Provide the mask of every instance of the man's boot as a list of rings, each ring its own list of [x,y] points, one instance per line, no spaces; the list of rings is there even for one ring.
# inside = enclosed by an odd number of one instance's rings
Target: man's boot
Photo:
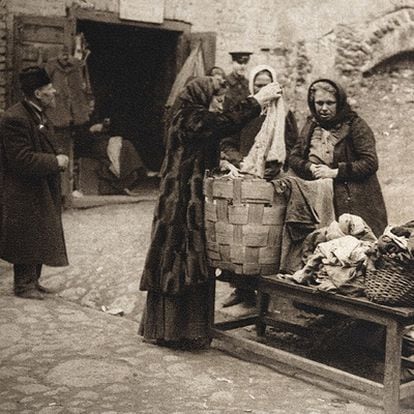
[[[29,299],[33,299],[42,300],[44,299],[44,295],[39,291],[35,289],[28,289],[30,290],[20,291],[15,292],[15,296],[22,298]]]

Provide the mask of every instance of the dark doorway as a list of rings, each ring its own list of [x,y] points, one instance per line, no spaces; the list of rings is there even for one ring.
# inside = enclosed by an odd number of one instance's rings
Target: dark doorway
[[[132,141],[149,170],[159,170],[164,153],[163,142],[163,112],[165,103],[176,75],[176,64],[177,44],[180,32],[152,29],[146,29],[128,25],[104,23],[86,20],[77,20],[77,33],[83,33],[91,52],[87,62],[93,93],[95,97],[97,115],[102,118],[110,117],[118,134]]]
[[[405,70],[412,70],[414,63],[414,51],[412,50],[398,53],[380,62],[370,70],[364,73],[364,76],[367,77],[379,74],[397,72]]]

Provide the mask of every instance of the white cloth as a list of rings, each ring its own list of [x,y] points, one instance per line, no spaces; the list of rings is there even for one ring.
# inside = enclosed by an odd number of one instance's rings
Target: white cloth
[[[114,136],[109,139],[107,147],[107,154],[111,164],[109,168],[114,175],[119,178],[121,172],[120,161],[120,157],[122,146],[122,136]]]
[[[286,158],[285,135],[285,124],[286,114],[284,101],[281,96],[276,103],[274,100],[267,108],[266,117],[259,132],[255,137],[255,141],[248,154],[243,160],[241,166],[241,172],[249,174],[263,179],[266,161],[276,161],[283,164]]]
[[[400,248],[403,250],[408,250],[408,238],[403,236],[399,236],[395,235],[391,230],[396,226],[388,225],[385,229],[382,236],[386,236]]]

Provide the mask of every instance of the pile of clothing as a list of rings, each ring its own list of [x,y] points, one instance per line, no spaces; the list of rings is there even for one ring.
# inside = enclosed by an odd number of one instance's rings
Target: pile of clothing
[[[350,296],[364,296],[365,276],[367,269],[375,269],[379,262],[385,258],[391,259],[400,265],[414,268],[414,220],[400,226],[388,226],[378,240],[370,228],[361,217],[350,214],[344,214],[339,217],[338,221],[334,221],[328,226],[315,230],[306,237],[303,243],[301,253],[303,266],[292,274],[279,274],[279,277],[301,284],[313,286],[319,290],[334,292]]]
[[[291,275],[283,275],[283,278],[295,281],[297,283],[315,286],[319,290],[335,292],[351,296],[362,296],[364,291],[364,279],[367,254],[377,240],[372,231],[361,217],[350,214],[342,214],[337,221],[333,221],[329,226],[316,230],[307,236],[303,244],[302,257],[305,266]]]
[[[369,260],[367,264],[369,268],[375,268],[376,263],[380,262],[383,258],[390,259],[396,263],[405,267],[412,266],[414,267],[414,220],[400,226],[387,226],[387,227],[377,241],[367,253]]]

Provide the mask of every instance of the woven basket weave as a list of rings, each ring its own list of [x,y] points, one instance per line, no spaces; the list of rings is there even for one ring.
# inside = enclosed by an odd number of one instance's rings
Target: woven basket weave
[[[414,264],[408,266],[404,266],[391,259],[386,256],[382,256],[375,264],[375,270],[367,270],[365,281],[365,293],[368,299],[379,304],[394,306],[414,306]]]
[[[262,179],[229,179],[206,177],[204,181],[205,209],[205,222],[207,245],[207,253],[209,265],[233,272],[238,275],[267,275],[277,273],[279,269],[282,233],[286,207],[286,202],[283,196],[277,194],[272,184]]]

